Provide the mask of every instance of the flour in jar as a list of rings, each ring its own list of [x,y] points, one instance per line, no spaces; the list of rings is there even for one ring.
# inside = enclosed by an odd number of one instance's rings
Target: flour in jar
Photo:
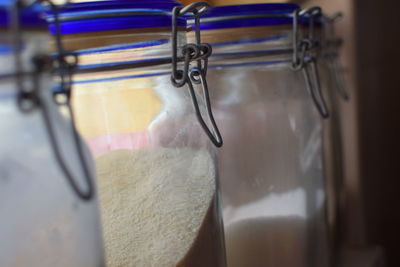
[[[99,181],[99,195],[101,206],[107,265],[112,266],[158,267],[181,266],[181,262],[199,239],[199,233],[207,233],[201,226],[210,224],[204,222],[211,208],[215,191],[215,166],[211,154],[205,149],[197,150],[190,148],[146,148],[137,150],[116,150],[103,155],[96,160],[96,165]],[[202,244],[204,248],[211,244]]]

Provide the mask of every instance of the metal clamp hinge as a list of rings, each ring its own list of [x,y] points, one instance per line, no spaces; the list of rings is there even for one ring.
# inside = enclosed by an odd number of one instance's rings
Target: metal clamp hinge
[[[94,189],[93,180],[83,149],[80,138],[76,130],[73,113],[68,101],[67,107],[70,113],[71,123],[71,128],[78,156],[78,160],[82,165],[82,173],[84,176],[86,184],[86,190],[83,190],[79,187],[73,174],[62,155],[59,141],[56,136],[56,132],[54,128],[51,111],[42,98],[41,85],[42,77],[44,73],[50,73],[54,62],[48,55],[37,55],[32,58],[34,68],[33,72],[28,76],[32,78],[32,88],[25,87],[22,79],[23,69],[21,57],[22,37],[22,32],[20,24],[20,14],[21,10],[24,6],[22,0],[17,0],[12,9],[12,34],[14,46],[14,54],[16,70],[16,83],[18,90],[18,106],[22,112],[26,113],[38,109],[41,111],[44,122],[49,138],[50,144],[57,162],[62,172],[75,193],[81,199],[87,201],[92,199],[94,195]],[[55,15],[57,48],[60,55],[64,55],[61,40],[61,34],[58,19],[58,7],[48,0],[38,2],[45,2],[49,3]],[[62,86],[66,86],[64,75],[70,77],[70,67],[66,68],[61,76]],[[66,60],[58,60],[59,65],[67,66]]]
[[[172,19],[172,69],[171,82],[176,87],[181,87],[187,84],[197,119],[206,134],[216,147],[220,147],[223,145],[223,141],[213,115],[209,93],[209,90],[206,78],[208,63],[208,58],[212,53],[212,48],[210,44],[205,43],[201,43],[200,24],[200,18],[210,7],[207,2],[197,2],[182,8],[179,6],[174,8]],[[196,43],[188,44],[183,47],[181,51],[184,58],[184,65],[182,70],[178,70],[177,63],[178,61],[177,56],[178,52],[177,41],[177,18],[188,13],[193,13],[195,24],[195,31]],[[211,129],[206,123],[201,112],[195,90],[193,84],[200,84],[202,89],[205,106],[208,120],[211,125]],[[197,62],[197,66],[190,69],[190,62],[195,61]]]
[[[340,19],[344,16],[339,12],[330,17],[323,16],[323,45],[324,51],[322,55],[323,59],[326,60],[328,66],[331,73],[335,87],[338,93],[344,100],[350,100],[350,95],[346,87],[343,73],[338,51],[343,44],[343,40],[335,36],[334,24]]]
[[[323,118],[329,118],[329,112],[324,98],[322,93],[320,81],[317,64],[317,56],[315,51],[319,45],[315,37],[315,19],[323,14],[320,7],[312,7],[307,9],[295,11],[293,15],[293,27],[292,31],[293,35],[293,46],[292,69],[296,71],[302,70],[305,78],[307,89],[318,111]],[[299,19],[304,16],[308,16],[308,23],[307,36],[299,40]]]

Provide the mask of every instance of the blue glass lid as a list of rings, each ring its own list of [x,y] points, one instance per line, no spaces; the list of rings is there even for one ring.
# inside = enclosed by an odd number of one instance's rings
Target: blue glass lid
[[[267,4],[250,4],[242,5],[222,6],[211,8],[207,13],[202,16],[201,23],[201,30],[207,30],[220,29],[244,27],[264,26],[281,25],[288,25],[293,23],[292,13],[300,8],[297,4],[285,3],[269,3]],[[193,25],[193,21],[189,19],[188,23]]]
[[[110,12],[119,10],[123,12],[130,11],[126,9],[133,9],[137,11],[143,10],[146,11],[158,11],[167,12],[172,10],[176,6],[182,5],[178,1],[172,0],[139,0],[135,1],[129,0],[106,0],[104,1],[93,1],[87,2],[71,3],[66,6],[63,10],[61,16],[74,16],[75,14],[79,14],[79,12],[84,12],[91,11],[89,12],[99,13],[103,11]]]
[[[44,28],[47,26],[46,22],[43,18],[43,14],[44,10],[40,4],[36,3],[27,6],[22,9],[20,13],[20,22],[22,27],[27,28]],[[8,28],[10,25],[10,11],[14,1],[10,0],[0,0],[0,28]]]
[[[145,28],[171,27],[171,12],[174,7],[182,4],[173,0],[159,0],[151,1],[141,0],[137,1],[125,0],[108,0],[104,1],[97,1],[91,2],[73,3],[62,9],[59,14],[59,19],[61,22],[61,34],[71,34],[106,31],[113,30],[134,29]],[[49,23],[50,33],[55,34],[54,23],[54,15],[49,9],[46,17]],[[186,26],[186,22],[183,18],[178,21],[178,26]]]

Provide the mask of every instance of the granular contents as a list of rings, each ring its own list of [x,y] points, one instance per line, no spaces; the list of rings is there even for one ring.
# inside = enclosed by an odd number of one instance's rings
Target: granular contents
[[[207,150],[196,150],[189,148],[148,148],[136,150],[115,150],[100,157],[95,161],[99,180],[99,190],[105,243],[107,266],[162,267],[176,266],[190,250],[198,236],[204,220],[212,202],[215,191],[215,167],[212,156]],[[201,232],[208,232],[203,228]]]

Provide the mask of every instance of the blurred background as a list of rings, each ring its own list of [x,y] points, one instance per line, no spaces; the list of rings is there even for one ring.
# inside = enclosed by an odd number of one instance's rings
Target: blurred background
[[[376,266],[380,265],[379,261],[384,257],[386,266],[393,267],[400,266],[400,237],[399,233],[400,221],[400,158],[399,154],[400,122],[400,83],[399,63],[400,57],[398,52],[400,31],[400,1],[390,0],[299,0],[282,2],[296,2],[305,7],[316,5],[321,6],[327,15],[339,11],[343,12],[344,16],[336,26],[337,34],[344,39],[341,55],[341,60],[344,67],[346,83],[351,95],[351,100],[340,103],[342,136],[344,141],[344,192],[342,204],[340,208],[341,218],[340,237],[344,245],[343,252],[346,266],[354,266],[353,258],[359,264],[365,256],[365,262],[371,262],[370,256],[376,258]],[[212,5],[223,5],[274,2],[278,1],[244,0],[209,0]],[[194,1],[181,0],[185,5]]]

